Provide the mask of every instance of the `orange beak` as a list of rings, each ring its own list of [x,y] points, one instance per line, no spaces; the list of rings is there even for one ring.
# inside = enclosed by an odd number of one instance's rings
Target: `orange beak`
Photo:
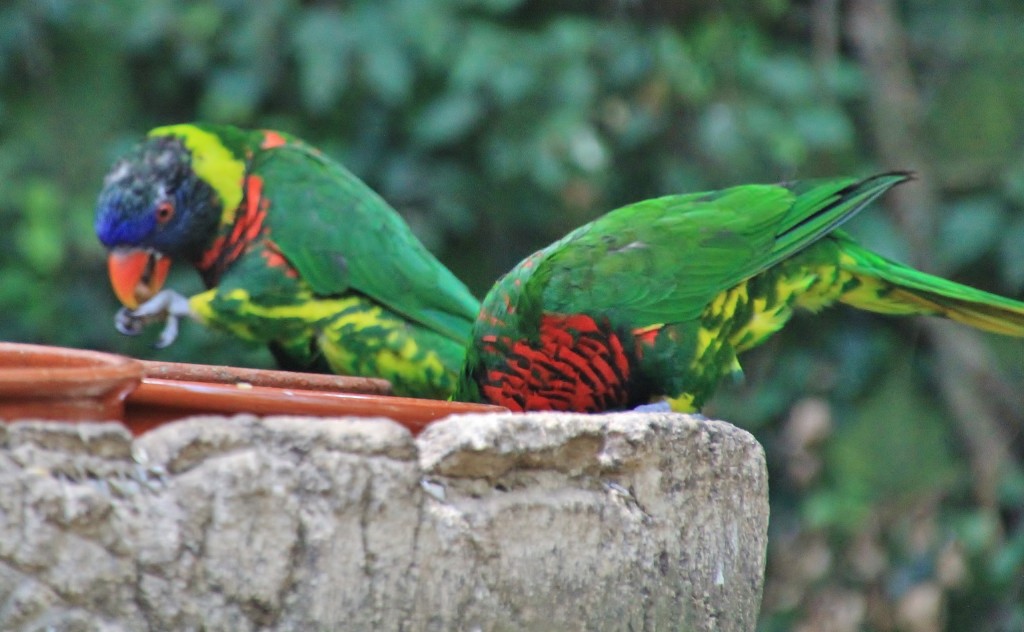
[[[114,292],[123,305],[133,310],[157,293],[164,285],[171,263],[171,259],[151,250],[118,248],[111,251],[108,257],[108,273]]]

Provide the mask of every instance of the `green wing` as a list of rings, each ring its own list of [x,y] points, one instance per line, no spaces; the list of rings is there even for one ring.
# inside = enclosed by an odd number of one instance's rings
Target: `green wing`
[[[865,179],[835,179],[786,185],[745,185],[716,192],[669,196],[622,207],[575,231],[549,247],[531,281],[541,284],[544,310],[569,313],[585,312],[606,314],[612,321],[638,326],[683,321],[698,317],[706,305],[718,294],[808,246],[837,227],[887,189],[911,177],[906,174],[892,173]]]
[[[422,245],[402,218],[378,195],[342,166],[303,144],[290,144],[257,153],[249,171],[264,178],[264,196],[271,201],[267,219],[270,237],[315,293],[327,296],[354,290],[366,295],[404,316],[461,343],[467,339],[479,305],[465,286]]]

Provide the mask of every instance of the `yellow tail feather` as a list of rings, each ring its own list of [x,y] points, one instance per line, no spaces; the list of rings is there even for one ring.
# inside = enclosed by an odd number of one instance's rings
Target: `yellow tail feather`
[[[1013,300],[927,274],[888,260],[858,248],[852,250],[847,242],[840,258],[840,267],[849,280],[848,288],[838,296],[838,300],[858,308],[883,314],[904,315],[915,314],[941,316],[986,331],[1007,336],[1024,337],[1024,302]]]

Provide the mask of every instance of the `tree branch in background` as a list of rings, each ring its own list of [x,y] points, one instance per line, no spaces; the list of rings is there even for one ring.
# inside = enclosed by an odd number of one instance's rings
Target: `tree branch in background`
[[[840,13],[839,0],[818,0],[811,6],[812,34],[812,49],[815,63],[820,68],[834,62],[839,53],[840,39]]]
[[[853,0],[849,6],[847,33],[867,78],[872,135],[878,158],[885,168],[914,169],[920,177],[918,181],[896,189],[891,197],[895,216],[910,245],[914,264],[924,269],[934,269],[930,245],[934,233],[938,196],[920,127],[922,107],[913,79],[904,31],[897,18],[892,0]],[[928,319],[924,326],[936,351],[936,373],[941,394],[954,413],[970,456],[976,498],[983,507],[995,509],[999,475],[1011,462],[1008,421],[1023,424],[1018,412],[1014,419],[1001,420],[1016,402],[1005,401],[1006,393],[1014,393],[995,368],[997,364],[978,334],[966,328]],[[987,384],[999,385],[988,389]]]
[[[910,245],[914,264],[925,269],[934,269],[930,246],[935,230],[935,210],[938,206],[938,195],[932,180],[930,166],[925,158],[919,123],[922,119],[922,107],[914,84],[904,32],[897,20],[891,0],[853,0],[850,4],[847,24],[848,34],[867,79],[871,125],[877,155],[886,169],[909,169],[917,172],[918,182],[895,189],[889,199],[894,201],[895,216]]]

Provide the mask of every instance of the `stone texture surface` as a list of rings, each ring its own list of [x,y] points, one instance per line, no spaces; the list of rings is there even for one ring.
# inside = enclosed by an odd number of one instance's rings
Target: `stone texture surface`
[[[119,425],[21,422],[0,429],[0,630],[603,630],[754,630],[760,598],[768,516],[767,479],[762,450],[750,435],[727,424],[670,414],[456,416],[433,425],[416,439],[392,421],[351,419],[341,423],[302,418],[204,417],[166,425],[135,440]]]

